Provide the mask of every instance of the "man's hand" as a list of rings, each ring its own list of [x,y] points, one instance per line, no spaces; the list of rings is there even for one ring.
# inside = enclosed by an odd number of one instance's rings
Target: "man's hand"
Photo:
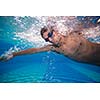
[[[13,58],[13,54],[6,54],[8,55],[4,55],[0,57],[0,61],[7,61]]]

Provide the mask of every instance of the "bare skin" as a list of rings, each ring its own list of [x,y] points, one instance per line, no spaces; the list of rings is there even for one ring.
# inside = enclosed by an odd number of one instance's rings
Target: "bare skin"
[[[47,31],[43,33],[43,37],[44,39],[47,38],[49,43],[50,42],[53,44],[49,45],[39,48],[31,48],[26,50],[18,51],[20,52],[15,52],[13,53],[13,57],[27,54],[31,54],[41,52],[49,51],[53,51],[57,53],[63,54],[63,55],[68,57],[72,59],[77,61],[86,63],[95,64],[100,66],[100,44],[93,43],[84,38],[80,32],[73,32],[68,35],[69,36],[64,36],[54,31],[53,34],[53,35],[54,36],[50,37],[49,38],[48,37],[48,33],[49,31]],[[2,56],[0,59],[1,60],[3,60]]]

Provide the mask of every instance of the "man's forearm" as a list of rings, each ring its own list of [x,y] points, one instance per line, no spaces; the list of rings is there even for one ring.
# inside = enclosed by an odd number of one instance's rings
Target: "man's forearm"
[[[35,52],[37,51],[36,48],[30,48],[32,49],[23,50],[18,52],[15,52],[14,51],[13,56],[17,56],[27,54],[37,53]]]
[[[20,52],[15,52],[14,51],[13,56],[17,56],[22,55],[35,53],[47,51],[51,50],[52,46],[51,45],[47,45],[47,46],[39,48],[31,48],[26,50],[18,51]]]

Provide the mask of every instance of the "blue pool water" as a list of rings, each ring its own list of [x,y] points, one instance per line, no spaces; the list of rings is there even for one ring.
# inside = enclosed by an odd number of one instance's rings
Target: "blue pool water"
[[[18,56],[6,62],[0,62],[0,82],[3,83],[60,83],[89,83],[100,82],[100,67],[98,66],[89,64],[81,63],[74,61],[62,55],[54,53],[55,52],[43,52],[45,53],[40,53],[29,55]],[[32,44],[29,42],[31,41],[25,40],[25,33],[28,34],[27,31],[28,30],[32,31],[34,33],[34,29],[35,31],[35,33],[37,29],[35,30],[33,27],[33,30],[30,30],[30,29],[34,22],[36,24],[41,22],[38,22],[39,19],[36,19],[36,17],[23,17],[25,18],[19,17],[0,17],[0,55],[7,51],[11,48],[16,49],[14,48],[16,45],[16,48],[25,49],[32,47],[36,47],[36,45],[40,46],[41,45],[37,42],[38,41],[32,40],[36,42]],[[24,38],[19,37],[15,37],[17,33],[21,33],[24,34]],[[36,27],[40,28],[39,25]],[[16,19],[18,20],[15,20]]]

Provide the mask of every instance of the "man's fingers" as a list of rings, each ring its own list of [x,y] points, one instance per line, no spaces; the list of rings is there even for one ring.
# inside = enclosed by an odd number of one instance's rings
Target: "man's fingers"
[[[0,62],[2,59],[2,57],[0,57]]]
[[[6,59],[4,57],[0,57],[0,61],[6,61]]]
[[[0,57],[0,61],[7,61],[13,58],[13,55],[12,54],[8,54],[10,55],[2,56]]]
[[[0,57],[0,61],[4,60],[3,59],[3,57]]]

